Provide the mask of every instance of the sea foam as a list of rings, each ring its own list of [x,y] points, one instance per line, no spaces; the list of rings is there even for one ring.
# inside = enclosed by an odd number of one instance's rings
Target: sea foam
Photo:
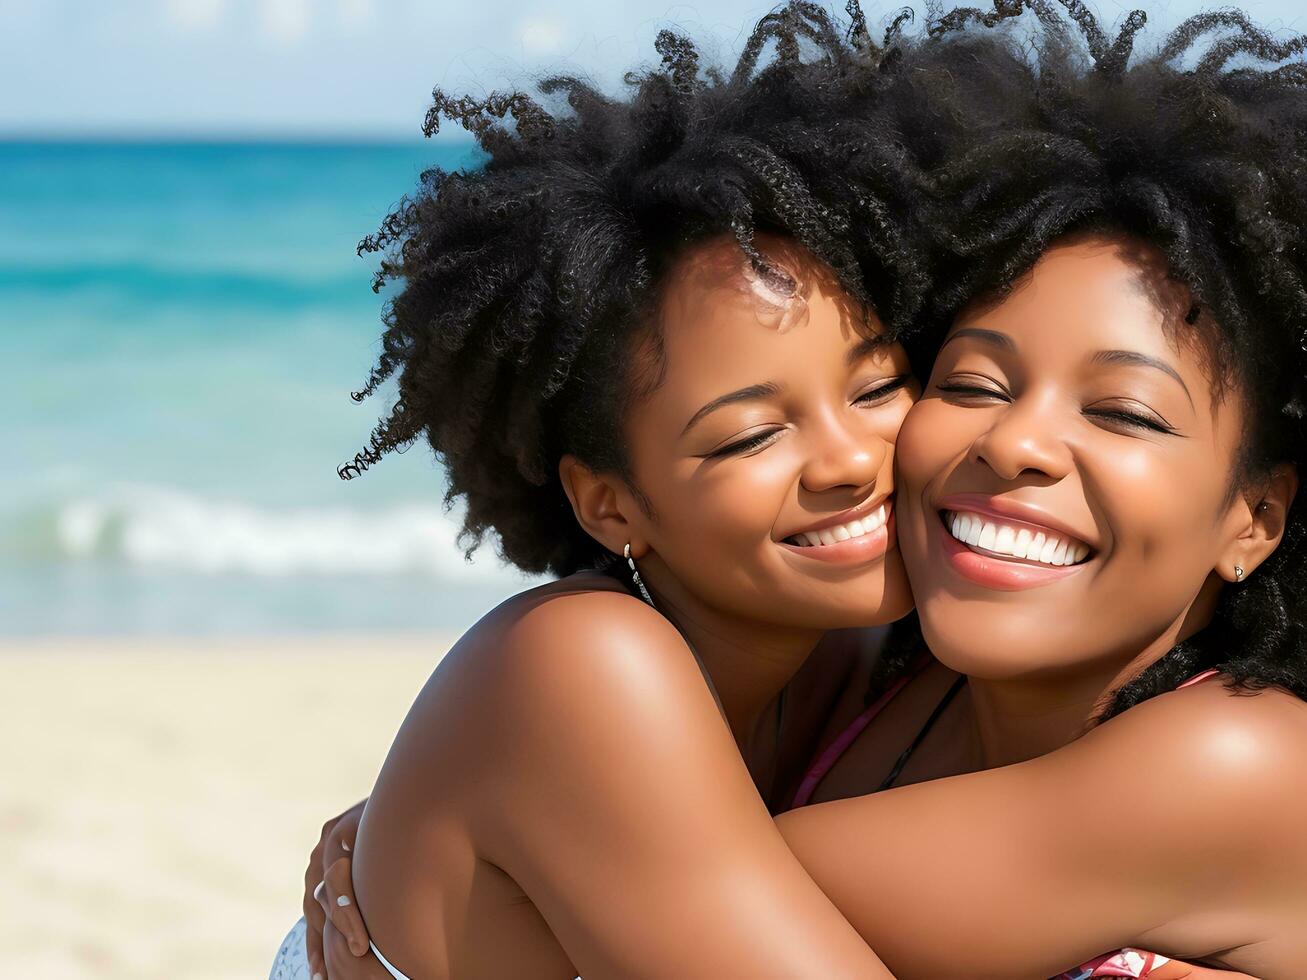
[[[56,549],[63,558],[120,560],[139,565],[171,568],[192,573],[243,573],[260,576],[423,574],[470,583],[520,585],[526,577],[500,561],[487,541],[468,562],[457,540],[461,516],[435,505],[407,504],[365,511],[331,507],[265,508],[242,502],[208,498],[166,487],[134,485],[102,495],[70,500],[57,509],[54,531]]]

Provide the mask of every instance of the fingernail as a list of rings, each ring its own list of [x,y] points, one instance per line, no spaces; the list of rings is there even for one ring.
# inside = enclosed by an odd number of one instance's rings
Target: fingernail
[[[341,845],[342,849],[346,852],[350,852],[351,848],[350,844],[346,841],[342,840]]]
[[[312,980],[324,980],[322,973],[316,973],[312,975]]]
[[[350,905],[350,899],[345,895],[338,896],[336,901],[338,906],[345,907]]]
[[[313,898],[316,900],[320,899],[321,894],[325,886],[325,880],[318,883],[313,893]],[[320,977],[315,977],[315,980],[320,980]]]

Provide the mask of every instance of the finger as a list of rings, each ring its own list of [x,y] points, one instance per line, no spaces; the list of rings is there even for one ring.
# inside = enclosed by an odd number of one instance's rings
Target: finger
[[[348,857],[342,857],[328,868],[323,891],[329,920],[346,939],[350,950],[356,956],[362,956],[369,951],[369,936],[354,899],[350,871],[351,863]]]
[[[315,930],[320,932],[327,916],[327,911],[325,905],[320,897],[321,893],[317,886],[321,884],[321,878],[316,884],[306,889],[303,907],[304,916],[310,932]]]
[[[311,980],[322,980],[326,975],[326,965],[323,944],[323,929],[316,929],[309,925],[306,930],[306,950]]]
[[[363,801],[340,815],[336,820],[330,833],[323,838],[323,852],[321,856],[321,872],[319,877],[325,876],[326,869],[343,857],[352,858],[355,843],[366,801]]]
[[[315,980],[320,980],[325,974],[325,965],[322,941],[322,931],[327,917],[325,908],[318,900],[315,886],[306,885],[306,889],[303,904],[303,912],[306,923],[306,949],[310,970],[310,976]]]
[[[328,920],[323,935],[328,980],[392,980],[392,976],[369,951],[364,957],[356,957],[349,948],[346,937]]]
[[[324,839],[324,850],[322,861],[324,868],[342,857],[351,857],[358,828],[358,820],[347,821],[342,819],[338,822],[330,835]]]
[[[314,892],[323,877],[325,866],[323,858],[326,842],[336,828],[339,818],[334,818],[323,825],[318,842],[311,853],[304,877],[304,896],[302,906],[309,935],[320,934],[326,917],[325,911],[315,899]],[[316,945],[320,949],[320,940]]]

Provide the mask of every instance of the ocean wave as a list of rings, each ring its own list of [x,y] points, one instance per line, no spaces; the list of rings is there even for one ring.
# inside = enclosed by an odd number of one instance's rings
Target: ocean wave
[[[130,486],[101,496],[72,499],[59,506],[54,515],[51,543],[58,557],[67,560],[107,560],[192,573],[236,573],[273,577],[317,575],[387,575],[415,573],[471,584],[521,585],[527,578],[498,559],[488,541],[467,563],[458,542],[459,514],[428,504],[409,504],[368,511],[326,507],[280,509],[264,508],[244,502],[210,499],[170,488]]]
[[[334,267],[315,272],[288,270],[257,271],[218,267],[189,267],[158,262],[104,261],[85,260],[66,263],[5,263],[0,266],[0,291],[10,293],[24,292],[63,299],[76,294],[112,297],[126,303],[198,306],[211,312],[213,308],[294,309],[304,307],[335,307],[344,303],[366,308],[376,304],[370,289],[371,271],[361,267],[341,269]]]

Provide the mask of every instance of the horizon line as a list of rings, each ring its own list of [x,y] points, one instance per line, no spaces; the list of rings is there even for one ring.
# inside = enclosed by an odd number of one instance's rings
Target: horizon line
[[[405,133],[389,130],[324,130],[218,129],[174,130],[145,128],[103,129],[50,129],[0,128],[0,144],[195,144],[338,145],[392,145],[475,144],[474,137],[465,133],[441,133],[428,139],[420,133]]]

